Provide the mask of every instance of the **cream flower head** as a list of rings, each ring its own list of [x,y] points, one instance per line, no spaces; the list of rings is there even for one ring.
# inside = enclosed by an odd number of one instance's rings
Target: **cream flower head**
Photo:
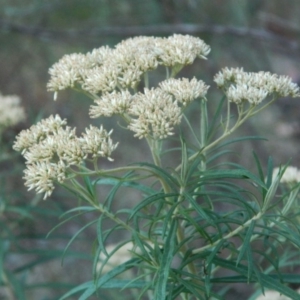
[[[63,183],[68,175],[68,169],[72,166],[79,166],[90,154],[94,160],[100,157],[105,157],[111,161],[111,155],[117,146],[110,137],[112,131],[108,132],[101,126],[100,129],[91,125],[81,137],[76,137],[75,128],[66,127],[66,120],[61,119],[60,115],[52,116],[39,122],[31,127],[30,129],[24,130],[18,135],[13,146],[14,150],[21,152],[26,160],[27,167],[24,172],[25,185],[29,190],[35,189],[37,193],[44,193],[44,200],[51,195],[54,188],[54,182]]]
[[[201,39],[187,35],[175,34],[167,38],[149,37],[142,36],[140,37],[130,38],[119,43],[114,48],[102,47],[86,54],[77,53],[66,55],[56,63],[49,69],[50,79],[47,85],[48,91],[55,91],[55,98],[58,91],[71,87],[72,88],[77,85],[93,95],[98,95],[112,92],[116,89],[135,89],[140,82],[143,74],[148,71],[156,69],[160,64],[168,67],[181,66],[193,63],[196,58],[206,58],[211,48]]]
[[[25,117],[25,113],[24,108],[20,105],[21,101],[19,97],[15,95],[9,95],[5,96],[0,94],[0,129],[15,125],[20,122],[24,121]]]
[[[184,78],[178,79],[172,78],[161,82],[159,85],[162,90],[174,96],[175,100],[181,103],[185,106],[189,104],[196,99],[199,98],[205,99],[206,94],[209,87],[203,81],[199,80],[199,82],[195,77],[191,80]]]
[[[281,76],[267,72],[260,72],[256,73],[250,72],[244,72],[243,69],[233,68],[234,69],[225,68],[215,75],[214,80],[219,88],[223,89],[229,101],[238,104],[240,104],[246,101],[253,105],[257,105],[263,101],[267,96],[272,95],[283,97],[299,97],[300,93],[298,85],[292,82],[290,78],[286,76]]]
[[[173,101],[172,96],[158,87],[157,89],[144,89],[144,93],[139,93],[135,96],[132,104],[129,110],[129,114],[133,117],[132,118],[128,126],[129,129],[135,132],[135,136],[139,138],[150,137],[154,139],[162,139],[172,135],[174,126],[180,123],[181,119],[181,110],[176,101]]]
[[[175,34],[165,39],[158,40],[158,45],[162,50],[161,54],[159,57],[162,65],[168,66],[183,65],[187,65],[192,64],[197,57],[201,58],[206,59],[206,57],[209,53],[211,49],[204,41],[198,38],[188,35]]]
[[[115,92],[105,94],[101,97],[100,98],[95,100],[95,105],[90,107],[90,115],[93,119],[94,118],[101,116],[105,116],[109,117],[115,114],[123,115],[124,114],[128,113],[128,109],[130,108],[133,98],[133,97],[128,90],[123,90],[120,92]]]

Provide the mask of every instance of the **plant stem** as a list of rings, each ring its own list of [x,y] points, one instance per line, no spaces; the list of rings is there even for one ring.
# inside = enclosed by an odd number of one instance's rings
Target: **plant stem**
[[[262,211],[261,213],[260,211],[258,214],[254,216],[242,225],[241,225],[234,230],[229,233],[223,237],[219,239],[213,243],[212,244],[201,247],[192,251],[193,254],[197,254],[214,247],[217,246],[220,241],[229,239],[230,238],[236,235],[241,231],[247,227],[250,226],[251,222],[260,219],[263,215]]]
[[[183,227],[184,227],[185,222],[183,221],[180,223],[178,223],[177,232],[176,234],[177,238],[177,243],[179,244],[185,239],[185,235]],[[197,270],[193,262],[191,260],[191,262],[187,264],[187,268],[190,274],[197,275]],[[180,252],[182,255],[184,257],[189,249],[189,247],[187,243],[185,243],[181,246],[180,251]],[[180,189],[180,194],[177,201],[179,204],[177,205],[181,205],[180,204],[184,198],[183,194],[185,188],[182,186]],[[197,285],[200,287],[202,287],[204,282],[197,280]],[[182,299],[188,299],[188,297],[185,293],[182,297],[184,298]],[[174,215],[176,215],[178,208],[178,206],[177,206],[174,212]],[[202,295],[202,291],[198,291],[201,293]]]

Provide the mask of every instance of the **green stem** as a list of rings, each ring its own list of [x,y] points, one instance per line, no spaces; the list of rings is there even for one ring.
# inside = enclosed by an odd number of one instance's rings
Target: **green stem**
[[[204,158],[201,161],[201,171],[204,171],[206,168],[206,157],[205,159],[206,151],[204,151],[207,141],[208,124],[207,113],[207,103],[205,99],[202,99],[200,103],[201,107],[201,118],[200,123],[201,121],[200,128],[200,138],[201,148],[204,150],[200,153],[202,154]]]
[[[299,192],[300,187],[297,187],[296,189],[292,191],[290,195],[288,200],[285,205],[282,209],[282,216],[284,216],[287,214],[295,200],[297,195]],[[254,240],[260,236],[259,234],[256,234],[252,236],[250,241],[252,242]],[[277,224],[274,221],[269,224],[268,225],[269,228],[271,228]],[[276,220],[277,221],[280,221],[281,217],[281,216],[279,217],[277,217]]]
[[[96,94],[89,92],[88,92],[80,87],[74,87],[76,86],[72,87],[72,89],[78,92],[82,93],[88,97],[89,98],[93,100],[97,99],[98,98],[100,97]]]
[[[149,77],[148,72],[145,72],[144,75],[144,84],[145,88],[149,88]]]
[[[227,101],[227,116],[225,128],[224,132],[227,132],[230,124],[230,118],[231,120],[230,114],[230,110],[231,112],[230,107],[230,101]]]
[[[195,153],[189,157],[188,161],[192,161],[201,154],[209,150],[219,143],[221,141],[230,135],[249,118],[261,111],[273,103],[277,98],[274,97],[273,99],[263,106],[258,109],[254,109],[257,107],[253,106],[249,108],[245,113],[242,108],[243,107],[239,107],[239,115],[237,120],[233,127],[229,130],[229,120],[230,116],[228,116],[229,112],[229,106],[227,109],[227,119],[224,133],[218,138],[214,141],[208,145],[202,148],[196,153]],[[175,170],[179,171],[182,165],[181,164],[177,166]]]
[[[146,138],[146,139],[151,152],[152,157],[155,165],[159,167],[161,167],[160,153],[161,147],[159,144],[160,142],[149,137]]]
[[[96,171],[91,170],[83,166],[81,166],[79,167],[83,170],[82,172],[78,172],[74,171],[77,175],[87,175],[91,176],[98,175],[106,176],[104,175],[110,176],[111,174],[124,172],[129,171],[143,171],[151,173],[153,173],[153,171],[152,169],[145,166],[129,166],[121,167],[110,169],[104,169],[106,170],[101,169]]]
[[[170,77],[170,72],[168,67],[166,67],[166,79],[169,79]]]
[[[236,235],[241,231],[250,226],[251,222],[260,219],[263,215],[262,211],[261,213],[260,211],[258,214],[254,216],[246,222],[238,227],[234,230],[229,233],[216,241],[213,243],[212,244],[201,247],[192,251],[193,254],[197,254],[214,247],[218,245],[222,240],[226,240]]]
[[[185,234],[184,230],[185,222],[183,221],[180,223],[178,223],[177,231],[176,235],[178,244],[180,244],[185,238]],[[183,196],[185,188],[186,187],[181,186],[179,196],[177,202],[179,203],[174,212],[174,216],[176,215],[178,211],[178,207],[183,200],[184,200],[184,196]],[[187,268],[190,274],[197,275],[197,270],[193,262],[191,260],[191,262],[187,264]],[[188,244],[186,243],[185,243],[181,246],[180,251],[181,254],[183,258],[190,248]],[[199,286],[203,286],[203,282],[198,280],[197,281],[197,285]],[[182,295],[184,296],[183,299],[188,299],[186,294]]]
[[[283,208],[282,210],[282,214],[284,217],[289,210],[292,204],[296,198],[296,196],[299,192],[300,187],[299,187],[292,191],[290,196],[289,199],[286,204]],[[258,234],[254,234],[250,239],[250,243],[251,243],[262,235]],[[270,222],[272,223],[268,224],[268,228],[271,228],[276,225],[276,222]],[[225,259],[230,260],[232,254],[231,254]],[[242,245],[241,244],[238,248],[238,252],[241,249]],[[266,254],[268,254],[269,253],[271,249],[266,250]],[[216,267],[214,270],[215,273],[219,268],[220,267]],[[280,217],[279,217],[275,219],[277,220],[275,221],[280,221]],[[263,216],[263,213],[262,214]]]
[[[218,138],[214,141],[208,145],[202,148],[197,152],[190,156],[188,160],[190,162],[200,155],[201,155],[212,148],[235,131],[236,129],[244,123],[249,116],[250,114],[250,110],[245,116],[244,118],[240,118],[240,115],[237,121],[233,127],[225,132]],[[177,166],[175,170],[178,171],[179,171],[182,165],[181,164]]]

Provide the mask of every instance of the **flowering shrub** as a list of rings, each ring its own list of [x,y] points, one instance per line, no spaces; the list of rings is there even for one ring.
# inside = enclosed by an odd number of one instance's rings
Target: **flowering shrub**
[[[280,97],[299,97],[299,88],[290,78],[265,72],[249,73],[241,69],[222,69],[213,79],[224,94],[212,117],[207,114],[207,95],[209,87],[201,79],[175,78],[183,67],[193,63],[196,58],[206,59],[211,48],[199,38],[175,34],[167,38],[139,37],[128,39],[111,48],[105,46],[88,53],[66,55],[50,68],[50,80],[47,86],[57,100],[59,91],[68,88],[84,93],[93,101],[89,111],[91,118],[119,116],[123,122],[122,127],[133,132],[134,136],[147,142],[152,155],[152,161],[105,169],[101,167],[102,158],[108,159],[113,165],[113,153],[119,144],[112,139],[112,130],[106,131],[102,125],[89,127],[79,136],[59,115],[51,116],[19,134],[16,139],[14,149],[21,152],[26,160],[24,176],[26,186],[49,199],[56,185],[63,186],[86,204],[72,209],[65,214],[74,219],[78,213],[91,212],[98,213],[96,218],[83,226],[73,239],[84,229],[96,223],[98,228],[94,252],[94,279],[74,288],[60,299],[65,299],[77,293],[82,293],[80,299],[87,299],[93,295],[100,295],[99,290],[121,288],[130,290],[135,299],[221,299],[227,291],[218,287],[231,282],[259,283],[258,288],[274,289],[294,299],[299,295],[285,284],[296,279],[290,274],[281,273],[285,266],[297,263],[295,256],[300,247],[299,223],[297,219],[299,209],[298,202],[299,183],[297,175],[288,188],[282,185],[289,167],[283,166],[274,171],[270,159],[266,175],[256,154],[254,158],[258,174],[254,174],[239,165],[231,163],[217,164],[217,159],[226,154],[223,147],[233,141],[225,140],[249,118],[263,110]],[[183,129],[177,138],[181,155],[175,166],[164,165],[164,156],[178,149],[166,149],[166,141],[183,122],[187,123],[193,138],[190,142]],[[116,193],[125,187],[138,191],[134,206],[115,211],[113,207]],[[189,105],[199,110],[200,130],[194,129],[185,113]],[[154,72],[158,67],[166,69],[166,78],[155,86],[149,79],[149,72]],[[127,231],[124,239],[112,247],[107,242],[111,235],[118,234],[119,230]],[[106,197],[100,191],[102,185],[111,185],[111,190]],[[117,263],[113,265],[113,258],[123,251],[126,260],[116,258]],[[109,219],[116,224],[111,228],[105,228],[104,224]],[[117,277],[130,269],[131,278]],[[233,108],[237,113],[236,118],[232,114]],[[229,204],[221,209],[220,203]],[[232,275],[228,275],[224,270],[229,270]]]

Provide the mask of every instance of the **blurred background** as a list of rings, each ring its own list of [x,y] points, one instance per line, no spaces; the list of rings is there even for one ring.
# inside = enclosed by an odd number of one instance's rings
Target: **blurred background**
[[[3,95],[15,94],[21,96],[28,120],[3,134],[8,144],[20,130],[27,128],[40,119],[56,113],[67,119],[70,126],[76,126],[78,134],[91,123],[99,124],[99,120],[91,120],[88,115],[88,108],[92,101],[79,94],[68,90],[59,93],[58,100],[54,102],[52,93],[47,92],[48,69],[64,55],[76,52],[84,53],[104,45],[112,46],[124,39],[138,35],[167,36],[177,33],[194,35],[204,40],[212,49],[207,61],[201,60],[180,72],[179,76],[190,77],[194,76],[205,81],[211,86],[208,95],[212,111],[221,95],[213,83],[213,76],[223,67],[243,67],[245,71],[267,71],[290,76],[296,82],[300,82],[300,0],[146,0],[70,0],[66,1],[54,0],[0,0],[0,90]],[[265,163],[271,154],[276,165],[292,159],[292,164],[299,167],[300,123],[299,113],[300,99],[279,99],[276,103],[243,126],[235,135],[260,135],[268,138],[267,142],[250,142],[234,146],[235,153],[231,158],[254,171],[253,164],[252,150],[256,151]],[[9,256],[5,263],[14,268],[22,268],[24,264],[24,255],[21,262],[16,260],[19,254],[28,251],[28,263],[32,262],[32,257],[53,243],[42,238],[55,225],[61,212],[72,205],[75,200],[58,189],[53,195],[52,199],[41,203],[36,211],[36,219],[26,220],[16,233],[19,237],[18,244],[9,247]],[[92,229],[84,233],[82,239],[72,248],[86,254],[81,257],[80,273],[72,264],[72,257],[66,263],[66,267],[61,268],[59,259],[43,258],[47,263],[32,271],[31,279],[35,283],[36,278],[55,281],[60,276],[73,274],[74,278],[65,278],[66,286],[60,286],[61,290],[57,291],[41,289],[31,294],[27,291],[27,299],[54,299],[68,287],[68,282],[90,280],[90,264],[89,259],[94,234]],[[148,150],[142,142],[116,128],[112,138],[121,143],[114,155],[116,164],[130,163],[130,159],[140,161],[148,158]],[[10,191],[10,201],[23,204],[34,199],[34,193],[27,193],[19,172],[14,172],[5,183],[6,189]],[[55,249],[63,249],[67,242],[66,237],[80,229],[75,223],[60,232],[60,238],[56,235]],[[0,168],[2,176],[9,170],[22,169],[22,160],[18,158],[11,164],[1,163]],[[240,299],[241,295],[249,295],[250,290],[240,290],[237,286],[232,293],[232,299]],[[100,121],[108,129],[115,127],[115,119],[104,119]],[[192,115],[193,120],[198,124],[197,115]],[[14,215],[4,217],[11,221]],[[41,223],[43,219],[47,214],[47,222]],[[42,272],[45,267],[48,273]]]

